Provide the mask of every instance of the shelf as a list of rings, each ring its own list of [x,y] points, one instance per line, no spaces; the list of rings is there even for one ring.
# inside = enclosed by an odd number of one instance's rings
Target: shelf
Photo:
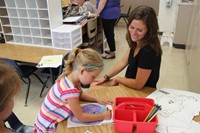
[[[21,43],[23,43],[22,37],[20,36],[14,35],[13,38],[14,38],[14,42]]]
[[[16,7],[19,8],[26,8],[25,0],[15,0],[16,4]]]
[[[0,7],[5,7],[5,2],[2,0],[1,0],[0,5]]]
[[[12,35],[5,35],[7,34],[4,35],[5,37],[6,42],[12,42],[13,43],[14,42],[13,37]]]
[[[40,26],[39,27],[39,23],[38,19],[31,19],[30,21],[29,19],[30,25],[30,27],[33,28],[34,27],[35,28],[39,28]]]
[[[12,32],[14,35],[18,35],[22,34],[21,28],[16,27],[12,27]]]
[[[20,44],[36,45],[39,46],[52,47],[51,30],[52,29],[61,25],[62,25],[62,12],[61,3],[54,0],[1,0],[0,3],[0,23],[1,21],[0,29],[0,33],[4,33],[6,43],[11,42],[11,43]]]
[[[33,38],[33,42],[32,43],[36,45],[42,45],[42,41],[41,38],[33,37],[32,40]]]
[[[36,9],[37,8],[35,0],[26,0],[27,9]]]
[[[8,16],[13,17],[17,17],[18,16],[17,11],[16,9],[7,9],[8,15]]]
[[[13,26],[20,26],[19,19],[17,18],[10,18],[9,21],[10,19],[10,24]]]
[[[49,20],[40,20],[40,27],[43,28],[50,28]]]
[[[30,25],[29,24],[29,20],[27,19],[21,19],[23,18],[19,19],[20,23],[20,26],[23,27],[29,27]]]
[[[39,18],[40,18],[43,19],[41,18],[48,19],[49,18],[48,11],[46,10],[38,10]]]
[[[31,35],[34,37],[40,37],[41,35],[40,29],[31,28]]]
[[[47,4],[46,0],[36,0],[38,9],[47,9]]]
[[[5,3],[6,7],[16,7],[15,0],[5,0]]]
[[[23,37],[23,42],[26,44],[32,44],[32,38],[30,37]]]
[[[33,9],[32,10],[30,9],[29,8],[28,13],[29,18],[38,18],[38,11]]]
[[[43,45],[44,46],[52,46],[52,44],[51,39],[42,39]]]
[[[19,9],[17,10],[18,12],[19,17],[24,18],[28,18],[27,10],[25,9]]]
[[[31,35],[30,29],[28,28],[21,28],[22,32],[22,35],[29,36]]]
[[[51,38],[50,31],[51,30],[47,30],[43,29],[42,31],[41,29],[41,35],[42,37]]]
[[[8,16],[8,14],[6,8],[0,8],[0,16]]]

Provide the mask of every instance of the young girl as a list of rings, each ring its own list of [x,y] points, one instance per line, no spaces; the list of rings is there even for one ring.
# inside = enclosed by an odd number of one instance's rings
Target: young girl
[[[18,75],[14,69],[13,69],[8,65],[0,61],[0,132],[3,133],[11,133],[12,131],[7,128],[5,128],[4,121],[4,120],[8,118],[12,112],[14,104],[14,96],[20,91],[21,87],[21,81]]]
[[[70,52],[68,59],[65,63],[65,67],[62,74],[57,80],[48,93],[42,105],[39,113],[37,116],[34,126],[34,132],[55,132],[57,124],[62,121],[66,119],[72,112],[79,121],[88,122],[102,120],[107,119],[111,119],[111,110],[106,110],[102,113],[98,114],[92,114],[84,113],[81,108],[79,100],[83,100],[93,102],[97,102],[101,104],[111,104],[111,101],[99,99],[89,95],[85,92],[83,92],[80,86],[80,83],[86,85],[94,81],[97,75],[102,71],[103,67],[102,60],[100,56],[95,50],[91,49],[78,49],[76,48]]]

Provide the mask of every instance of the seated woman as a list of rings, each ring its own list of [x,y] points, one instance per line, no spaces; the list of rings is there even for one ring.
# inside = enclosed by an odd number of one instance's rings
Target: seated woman
[[[126,39],[128,43],[129,47],[122,58],[113,68],[110,72],[103,77],[99,78],[95,80],[96,82],[92,84],[95,85],[99,85],[106,82],[110,80],[110,78],[113,78],[110,82],[110,85],[116,85],[121,84],[130,88],[135,89],[141,89],[145,87],[145,86],[150,87],[156,88],[156,87],[159,77],[160,68],[162,51],[157,33],[159,28],[157,19],[156,14],[153,8],[146,6],[140,6],[136,8],[130,13],[130,14],[127,26],[127,30]],[[114,77],[126,67],[127,67],[125,77]]]

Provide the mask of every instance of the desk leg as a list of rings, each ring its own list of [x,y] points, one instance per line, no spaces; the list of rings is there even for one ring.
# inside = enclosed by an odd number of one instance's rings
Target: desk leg
[[[50,68],[50,72],[52,80],[52,86],[54,84],[55,80],[54,74],[53,73],[52,68]]]

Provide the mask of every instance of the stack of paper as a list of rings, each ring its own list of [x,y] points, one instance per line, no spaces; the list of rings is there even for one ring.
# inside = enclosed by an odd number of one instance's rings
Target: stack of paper
[[[66,18],[63,20],[64,25],[65,24],[76,24],[80,22],[85,19],[86,19],[86,16],[71,16]]]
[[[164,89],[157,90],[148,96],[148,98],[150,98],[154,99],[155,103],[161,105],[162,109],[158,115],[158,126],[156,130],[159,132],[164,133],[193,133],[199,131],[200,131],[200,124],[194,121],[193,122],[193,117],[197,115],[199,115],[200,109],[200,94],[185,91],[175,90],[176,89],[162,88]]]

